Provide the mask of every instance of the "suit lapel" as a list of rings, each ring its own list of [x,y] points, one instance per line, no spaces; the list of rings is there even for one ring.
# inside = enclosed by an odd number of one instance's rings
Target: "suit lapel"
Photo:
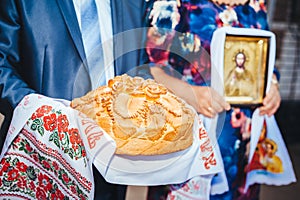
[[[124,19],[123,14],[123,0],[111,0],[110,4],[111,4],[112,23],[113,31],[113,37],[114,55],[115,61],[114,65],[115,70],[115,74],[119,74],[119,70],[120,70],[118,66],[121,66],[122,60],[123,59],[122,56],[120,58],[119,56],[122,55],[123,47],[123,39],[124,39],[121,33],[122,33],[124,29],[123,26],[124,23],[123,22]]]
[[[82,61],[83,65],[81,64],[75,79],[74,84],[72,96],[72,98],[78,97],[82,96],[92,89],[91,86],[90,75],[89,77],[88,68],[86,62],[86,57],[85,53],[81,36],[81,32],[78,24],[75,9],[72,0],[56,0],[66,24],[68,30],[72,38],[76,48]]]
[[[76,47],[83,62],[85,59],[85,54],[82,41],[80,29],[77,21],[76,14],[73,4],[73,1],[71,0],[56,0],[59,6],[61,12],[63,16],[68,29]]]

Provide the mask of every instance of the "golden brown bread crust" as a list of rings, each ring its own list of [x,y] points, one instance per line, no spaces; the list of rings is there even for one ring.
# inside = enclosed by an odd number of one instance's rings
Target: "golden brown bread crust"
[[[71,107],[78,110],[94,120],[116,141],[117,147],[116,154],[137,155],[154,155],[165,154],[183,150],[192,145],[193,139],[193,127],[195,114],[190,108],[186,106],[185,102],[171,93],[163,86],[150,79],[145,80],[139,77],[132,77],[125,75],[121,75],[109,80],[108,86],[102,86],[88,93],[83,97],[74,99],[71,103]]]

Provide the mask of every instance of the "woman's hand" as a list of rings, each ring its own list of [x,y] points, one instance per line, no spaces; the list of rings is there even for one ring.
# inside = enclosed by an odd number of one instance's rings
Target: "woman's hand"
[[[210,118],[215,117],[215,115],[225,110],[227,110],[226,111],[230,109],[230,105],[226,102],[224,98],[216,92],[213,88],[204,86],[188,86],[192,88],[190,92],[186,92],[186,96],[184,98],[187,102],[195,108],[197,112],[202,114],[205,116]]]
[[[278,83],[274,83],[272,82],[270,89],[263,100],[263,105],[259,108],[260,112],[260,115],[265,115],[265,114],[269,116],[273,115],[278,109],[280,105],[281,101],[281,97],[280,95]],[[276,77],[277,76],[273,75],[273,79],[277,81]]]
[[[210,87],[204,86],[199,86],[191,85],[186,82],[179,79],[171,76],[165,73],[161,68],[157,66],[158,67],[151,67],[150,69],[152,74],[156,81],[162,84],[179,97],[183,99],[195,109],[199,113],[211,118],[215,116],[216,114],[225,110],[229,110],[230,106],[221,95],[218,94],[215,90]]]

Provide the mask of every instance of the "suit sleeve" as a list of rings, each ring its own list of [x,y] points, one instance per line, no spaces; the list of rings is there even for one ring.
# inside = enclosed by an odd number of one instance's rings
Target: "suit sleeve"
[[[20,18],[18,15],[17,6],[14,1],[4,0],[0,2],[0,98],[6,100],[10,103],[13,108],[15,108],[25,95],[36,92],[32,89],[30,89],[28,85],[23,81],[21,76],[18,74],[17,69],[19,67],[27,67],[25,66],[20,66],[20,57],[19,52],[20,44],[22,43],[20,35],[22,28],[22,24],[20,24]]]

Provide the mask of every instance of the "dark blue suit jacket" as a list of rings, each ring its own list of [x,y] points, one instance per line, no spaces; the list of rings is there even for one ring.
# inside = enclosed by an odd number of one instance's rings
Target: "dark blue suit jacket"
[[[1,98],[7,100],[14,108],[25,95],[35,92],[51,97],[69,99],[83,95],[91,89],[91,87],[86,65],[84,64],[85,56],[79,28],[72,0],[1,0],[0,7],[0,90]],[[115,69],[116,75],[124,74],[139,64],[140,58],[140,51],[142,44],[141,35],[143,31],[131,31],[135,28],[143,27],[144,1],[130,0],[111,0],[111,6],[112,10],[113,32],[116,36],[114,46],[114,53],[117,58],[115,61]],[[134,75],[139,75],[148,78],[150,74],[147,68],[139,70],[133,70]]]

